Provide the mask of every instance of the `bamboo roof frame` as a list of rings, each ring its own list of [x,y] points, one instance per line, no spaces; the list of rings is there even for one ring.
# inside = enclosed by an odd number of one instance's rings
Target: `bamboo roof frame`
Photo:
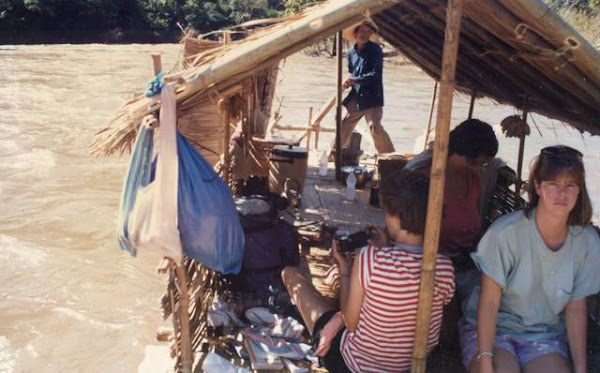
[[[476,92],[478,97],[487,97],[499,103],[522,109],[526,98],[529,111],[562,121],[582,132],[586,131],[593,135],[600,135],[600,53],[569,25],[539,0],[465,0],[459,48],[455,90],[466,93]],[[251,34],[248,38],[202,52],[194,60],[182,65],[186,68],[166,76],[167,81],[178,81],[177,102],[184,103],[193,97],[218,97],[221,92],[259,70],[272,65],[307,46],[366,17],[371,17],[379,27],[381,36],[437,81],[440,77],[447,1],[443,0],[331,0],[307,9],[297,16],[285,18]],[[98,133],[90,151],[97,156],[128,150],[142,117],[161,108],[158,96],[149,98],[138,96],[123,105],[107,126]]]

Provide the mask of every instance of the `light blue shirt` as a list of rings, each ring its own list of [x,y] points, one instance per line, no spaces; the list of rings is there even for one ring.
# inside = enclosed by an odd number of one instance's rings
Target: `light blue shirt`
[[[510,335],[528,340],[535,340],[554,337],[565,334],[563,311],[567,304],[600,292],[600,238],[592,227],[573,226],[569,228],[566,240],[559,250],[553,251],[548,248],[537,229],[534,209],[529,220],[522,211],[512,213],[498,219],[489,229],[481,240],[475,253],[471,254],[473,259],[483,273],[491,278],[502,287],[501,301],[497,321],[498,329]],[[475,323],[477,304],[479,297],[479,287],[476,287],[466,306],[465,313],[468,322]]]

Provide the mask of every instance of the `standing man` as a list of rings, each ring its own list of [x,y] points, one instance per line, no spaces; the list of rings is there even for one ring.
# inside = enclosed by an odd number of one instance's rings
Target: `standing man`
[[[364,21],[343,31],[343,37],[350,42],[355,42],[354,46],[348,51],[348,68],[350,76],[343,84],[342,89],[352,88],[342,103],[347,108],[347,113],[341,124],[341,140],[342,148],[346,147],[352,132],[359,120],[364,116],[370,130],[377,152],[381,153],[394,152],[394,147],[389,136],[381,124],[382,112],[384,102],[382,77],[383,65],[383,53],[381,47],[370,39],[377,33],[377,26],[371,21]]]

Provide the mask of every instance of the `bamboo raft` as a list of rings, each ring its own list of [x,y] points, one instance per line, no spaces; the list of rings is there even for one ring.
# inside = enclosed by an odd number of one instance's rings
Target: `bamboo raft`
[[[380,35],[437,82],[432,105],[437,100],[430,196],[425,237],[419,312],[412,372],[444,371],[460,368],[427,360],[426,344],[429,326],[435,257],[437,252],[453,94],[457,91],[472,95],[470,114],[476,99],[482,97],[515,107],[522,113],[518,117],[526,123],[529,113],[538,113],[564,122],[580,131],[600,135],[600,54],[580,35],[556,15],[540,0],[405,0],[331,0],[310,8],[293,17],[265,22],[263,27],[250,26],[199,36],[188,34],[183,39],[183,55],[174,70],[165,77],[165,82],[176,84],[178,126],[180,131],[233,187],[235,179],[268,175],[268,154],[274,143],[265,139],[272,116],[271,109],[279,61],[321,39],[337,33],[338,63],[338,94],[326,107],[336,107],[337,134],[341,119],[342,29],[370,17],[380,27]],[[223,285],[220,275],[189,259],[181,263],[163,262],[158,270],[168,276],[167,290],[161,301],[165,318],[173,315],[174,335],[172,347],[176,371],[190,372],[206,338],[206,310]],[[381,214],[366,207],[361,191],[356,204],[343,203],[339,181],[341,161],[339,153],[335,171],[331,170],[328,179],[315,178],[309,169],[302,214],[321,214],[338,224],[361,225],[381,219]],[[99,131],[90,150],[93,155],[106,155],[129,151],[143,118],[155,116],[161,105],[159,96],[146,97],[139,93],[121,107],[107,127]],[[521,133],[516,191],[506,188],[496,191],[492,209],[499,215],[521,206],[519,195],[525,133]],[[306,269],[317,282],[328,265],[327,253],[305,246]],[[307,125],[304,137],[309,142],[313,132],[317,141],[321,130],[329,132],[319,126],[322,111]],[[236,129],[242,136],[239,149],[232,149],[228,138]],[[243,164],[235,161],[234,151],[245,156]],[[161,70],[159,60],[155,58],[155,74]]]

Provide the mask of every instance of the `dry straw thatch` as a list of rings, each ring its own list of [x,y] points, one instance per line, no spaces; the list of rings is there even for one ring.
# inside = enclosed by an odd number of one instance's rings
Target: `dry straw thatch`
[[[600,54],[584,38],[553,12],[540,0],[464,0],[460,42],[455,83],[458,91],[471,93],[522,109],[527,101],[527,110],[560,120],[581,131],[588,131],[595,135],[600,134]],[[440,77],[445,24],[446,0],[330,0],[307,10],[292,18],[281,20],[249,35],[246,39],[225,45],[205,40],[184,44],[188,55],[178,65],[178,70],[167,76],[167,80],[180,82],[177,94],[179,108],[184,109],[209,100],[214,104],[249,76],[276,64],[282,59],[366,17],[370,17],[378,26],[382,37],[435,79]],[[148,98],[137,96],[121,107],[107,127],[99,132],[91,149],[92,154],[105,155],[129,149],[141,119],[160,108],[158,97]]]

